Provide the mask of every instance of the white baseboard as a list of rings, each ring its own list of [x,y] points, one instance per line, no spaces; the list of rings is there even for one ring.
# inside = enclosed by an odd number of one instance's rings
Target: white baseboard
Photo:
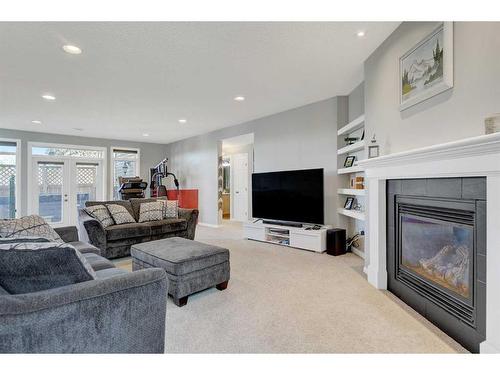
[[[219,225],[207,223],[199,222],[198,223],[197,225],[213,228],[218,228],[222,227]]]

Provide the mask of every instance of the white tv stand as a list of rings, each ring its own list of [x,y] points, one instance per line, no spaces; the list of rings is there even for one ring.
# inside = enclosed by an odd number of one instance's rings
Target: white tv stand
[[[260,221],[256,222],[248,222],[243,224],[244,232],[244,237],[247,239],[265,242],[302,249],[318,252],[324,252],[326,249],[326,233],[329,228],[328,226],[321,226],[321,229],[313,229],[307,230],[306,227],[297,227],[275,224],[265,224]]]

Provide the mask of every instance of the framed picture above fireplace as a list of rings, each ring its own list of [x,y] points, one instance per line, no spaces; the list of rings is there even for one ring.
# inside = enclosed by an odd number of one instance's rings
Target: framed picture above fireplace
[[[401,57],[399,61],[399,103],[401,111],[430,98],[453,87],[453,22],[443,22],[433,31],[419,42]]]

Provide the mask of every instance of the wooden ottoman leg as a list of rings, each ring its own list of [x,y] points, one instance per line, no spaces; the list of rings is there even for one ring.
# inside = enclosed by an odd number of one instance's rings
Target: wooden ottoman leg
[[[174,303],[179,307],[181,307],[187,304],[188,298],[188,296],[184,296],[186,297],[177,298],[173,298]]]
[[[225,281],[216,285],[216,288],[221,291],[226,289],[228,285],[228,281],[229,280]]]

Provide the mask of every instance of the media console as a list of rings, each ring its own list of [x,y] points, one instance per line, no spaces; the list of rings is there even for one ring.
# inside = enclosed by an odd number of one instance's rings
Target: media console
[[[322,252],[326,251],[326,236],[329,226],[321,226],[321,229],[306,229],[308,226],[299,227],[266,223],[260,222],[249,222],[244,224],[244,237],[247,239],[270,243],[318,252]]]

